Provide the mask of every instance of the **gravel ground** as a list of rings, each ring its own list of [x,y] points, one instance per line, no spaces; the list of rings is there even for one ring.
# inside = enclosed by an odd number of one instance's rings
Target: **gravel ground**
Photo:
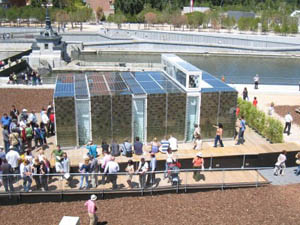
[[[285,115],[289,112],[290,112],[293,118],[293,123],[294,123],[300,126],[300,114],[295,112],[295,108],[296,109],[300,107],[300,105],[295,105],[291,106],[287,105],[278,105],[280,106],[275,106],[275,112],[280,115],[280,116],[284,118]]]
[[[33,111],[40,112],[43,106],[44,107],[46,108],[49,102],[52,102],[53,96],[53,89],[0,89],[0,97],[1,95],[0,102],[0,115],[2,116],[3,113],[9,113],[10,109],[11,109],[11,105],[15,105],[20,112],[24,108],[26,108],[29,113],[32,109]]]
[[[234,189],[222,191],[215,191],[181,194],[168,194],[155,196],[139,197],[126,197],[104,200],[99,200],[96,202],[98,209],[97,214],[102,224],[128,224],[132,225],[149,224],[218,224],[227,225],[247,224],[268,225],[299,224],[300,191],[299,193],[300,184],[296,185],[280,186],[270,186],[258,188],[242,189]],[[72,216],[79,216],[81,220],[82,225],[88,224],[88,219],[85,208],[83,207],[84,201],[79,201],[75,202],[49,203],[27,204],[23,204],[12,206],[1,206],[0,211],[1,225],[36,224],[46,224],[53,225],[58,224],[63,215]]]

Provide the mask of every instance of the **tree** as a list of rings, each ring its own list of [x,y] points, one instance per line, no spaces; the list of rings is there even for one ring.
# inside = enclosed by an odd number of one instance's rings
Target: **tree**
[[[203,24],[204,20],[205,14],[200,12],[191,12],[193,13],[189,13],[185,14],[187,19],[187,23],[191,26],[195,28],[198,27]]]
[[[127,1],[121,0],[115,0],[114,4],[115,8],[116,11],[120,10],[122,13],[127,14],[135,15],[142,11],[143,9],[144,4],[144,0],[125,0]]]
[[[149,12],[145,14],[144,19],[145,20],[147,24],[153,24],[157,23],[157,16],[156,14],[152,12]]]
[[[124,14],[120,11],[116,11],[118,12],[114,14],[110,14],[107,20],[110,22],[114,22],[114,23],[118,24],[118,27],[121,28],[121,24],[125,22],[126,22],[126,18]]]
[[[105,19],[104,13],[102,7],[98,6],[100,7],[97,7],[96,12],[96,17],[97,21],[103,21],[101,20]]]
[[[180,27],[186,24],[187,24],[187,17],[184,15],[173,15],[171,19],[172,24],[176,27]]]
[[[64,27],[64,24],[70,20],[70,18],[66,11],[62,10],[57,10],[55,14],[55,19],[58,23],[58,29],[60,30],[61,27]]]
[[[235,24],[236,22],[235,23],[235,19],[234,17],[230,17],[226,16],[228,17],[223,17],[222,20],[222,26],[223,26],[230,31],[231,31],[231,30]]]
[[[295,34],[299,33],[298,32],[298,23],[294,21],[293,21],[290,26],[290,33]]]

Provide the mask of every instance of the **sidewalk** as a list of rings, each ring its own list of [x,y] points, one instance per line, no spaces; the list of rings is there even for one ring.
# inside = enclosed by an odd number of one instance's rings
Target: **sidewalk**
[[[262,176],[273,183],[270,184],[275,185],[281,185],[296,184],[300,183],[300,176],[296,176],[294,173],[294,170],[298,167],[290,167],[285,169],[285,173],[284,176],[278,175],[280,176],[274,176],[274,171],[273,169],[261,170],[259,171]]]
[[[271,102],[274,102],[275,106],[282,105],[288,105],[292,106],[296,105],[300,105],[300,93],[298,85],[291,86],[287,85],[259,85],[259,89],[254,89],[254,85],[246,84],[231,84],[230,86],[235,87],[241,97],[244,87],[246,87],[248,91],[249,101],[252,102],[254,97],[257,97],[258,103],[257,108],[263,111],[267,114],[270,106]],[[300,128],[297,124],[293,123],[291,129],[291,133],[288,137],[286,133],[284,136],[284,142],[295,142],[300,144]],[[284,118],[274,112],[272,116],[273,117],[281,121],[284,127],[285,123]]]

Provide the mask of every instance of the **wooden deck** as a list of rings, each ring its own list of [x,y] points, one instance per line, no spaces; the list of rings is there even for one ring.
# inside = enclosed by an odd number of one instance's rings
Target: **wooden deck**
[[[182,172],[179,174],[180,182],[179,188],[187,188],[191,187],[198,188],[215,187],[215,188],[224,186],[252,186],[264,184],[267,184],[268,182],[260,173],[255,170],[236,170],[232,171],[201,171],[201,181],[195,181],[193,177],[193,172]],[[49,184],[49,192],[79,192],[79,184],[80,176],[73,176],[73,178],[69,185],[66,184],[66,180],[62,180],[57,176],[52,176],[51,181]],[[139,176],[134,174],[132,182],[135,188],[130,188],[127,183],[127,175],[118,175],[117,183],[118,187],[113,191],[140,191],[139,184]],[[146,188],[145,190],[152,190],[167,189],[172,188],[172,184],[168,182],[168,179],[164,179],[164,173],[156,174],[155,185]],[[101,192],[106,191],[112,191],[112,183],[100,184],[102,176],[98,176],[99,184],[97,188],[91,188],[87,191]],[[23,181],[21,180],[14,184],[14,186],[16,193],[22,192],[22,187]],[[33,179],[32,188],[33,192],[31,192],[32,194],[42,192],[40,191],[36,191],[35,181]],[[0,189],[0,193],[5,193],[3,185]]]

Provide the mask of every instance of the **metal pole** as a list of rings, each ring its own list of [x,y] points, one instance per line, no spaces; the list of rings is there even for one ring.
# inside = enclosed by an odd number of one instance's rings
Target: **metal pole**
[[[224,188],[225,174],[224,169],[223,168],[222,173],[222,184],[221,189],[223,192]]]
[[[209,169],[211,170],[212,168],[212,164],[213,158],[212,154],[210,160],[210,165]]]
[[[243,158],[243,163],[241,168],[244,169],[245,164],[245,160],[246,156],[244,153]]]

